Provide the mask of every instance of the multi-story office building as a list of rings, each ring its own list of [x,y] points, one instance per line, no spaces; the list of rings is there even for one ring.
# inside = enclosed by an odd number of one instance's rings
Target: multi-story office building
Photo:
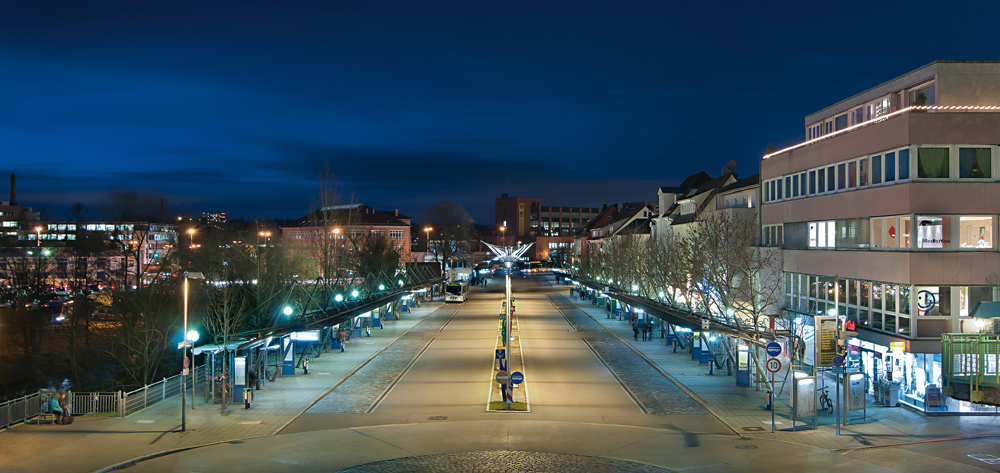
[[[761,163],[762,204],[761,219],[763,244],[782,247],[787,316],[804,321],[817,314],[837,313],[847,326],[857,325],[858,338],[850,341],[849,360],[861,363],[873,382],[889,382],[900,385],[902,403],[924,410],[976,411],[988,408],[946,398],[941,406],[941,333],[977,331],[978,324],[969,317],[978,302],[998,300],[996,281],[1000,266],[996,232],[1000,198],[1000,177],[997,173],[1000,132],[1000,62],[938,61],[843,100],[805,118],[805,142],[767,155]]]
[[[504,193],[495,202],[495,225],[498,230],[495,243],[516,246],[534,242],[535,246],[525,255],[533,259],[546,260],[554,259],[556,255],[571,256],[575,236],[582,230],[606,208],[542,206],[540,198],[524,197],[510,197]],[[498,229],[505,226],[502,232]]]

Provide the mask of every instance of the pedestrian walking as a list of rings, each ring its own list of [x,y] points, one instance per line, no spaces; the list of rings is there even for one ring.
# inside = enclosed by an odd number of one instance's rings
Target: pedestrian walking
[[[638,336],[639,330],[637,321],[633,320],[632,325],[634,337],[634,341],[638,341]]]
[[[641,319],[639,322],[639,329],[641,330],[642,334],[642,341],[646,341],[647,340],[647,336],[646,323],[645,319]]]
[[[653,326],[651,323],[647,323],[647,341],[652,341],[652,334]]]
[[[345,350],[346,333],[344,329],[342,327],[339,331],[338,336],[340,342],[340,346],[341,352],[344,352]]]

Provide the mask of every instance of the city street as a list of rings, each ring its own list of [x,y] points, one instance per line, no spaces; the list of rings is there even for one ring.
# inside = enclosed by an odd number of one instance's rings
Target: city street
[[[624,471],[765,471],[773,469],[804,471],[1000,471],[1000,467],[968,456],[972,452],[992,452],[994,439],[973,439],[905,447],[834,452],[803,443],[779,442],[737,434],[646,363],[618,339],[568,301],[565,286],[554,287],[544,279],[515,279],[515,292],[531,413],[486,413],[486,400],[501,292],[475,293],[467,303],[445,305],[285,428],[279,435],[195,449],[142,462],[129,468],[138,471],[208,471],[238,468],[245,471],[338,471],[508,471],[557,471],[572,468]]]
[[[0,434],[0,466],[5,471],[104,471],[127,466],[130,471],[513,471],[766,471],[770,470],[880,472],[1000,471],[994,459],[998,444],[994,417],[926,417],[902,409],[870,406],[868,423],[843,427],[843,436],[835,435],[832,419],[821,417],[819,429],[791,432],[785,399],[778,400],[776,433],[768,430],[770,415],[760,408],[760,393],[751,388],[735,388],[732,376],[711,375],[685,352],[675,353],[660,340],[633,342],[628,322],[606,317],[604,309],[570,296],[566,285],[554,286],[552,277],[514,278],[520,344],[530,412],[487,412],[488,391],[494,372],[493,354],[502,291],[497,283],[485,290],[476,287],[467,303],[431,303],[373,330],[371,337],[351,339],[346,353],[334,351],[315,359],[309,375],[282,379],[261,391],[252,410],[232,409],[227,417],[205,404],[192,411],[188,433],[175,433],[178,403],[174,399],[124,418],[82,418],[74,427],[23,425]]]

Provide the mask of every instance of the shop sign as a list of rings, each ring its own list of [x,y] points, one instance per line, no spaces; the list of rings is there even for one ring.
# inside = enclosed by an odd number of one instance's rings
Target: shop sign
[[[897,342],[890,342],[890,351],[893,352],[905,352],[906,350],[906,341],[899,341]]]

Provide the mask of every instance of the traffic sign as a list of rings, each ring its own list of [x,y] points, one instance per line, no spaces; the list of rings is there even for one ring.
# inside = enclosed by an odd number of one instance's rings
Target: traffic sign
[[[523,383],[524,377],[522,373],[518,371],[514,371],[516,372],[511,373],[510,378],[509,378],[512,384],[516,384],[518,385]]]
[[[780,371],[781,367],[781,363],[779,359],[775,358],[769,358],[766,363],[766,367],[769,372],[774,373]]]
[[[496,382],[502,384],[506,384],[509,378],[508,372],[504,371],[498,371],[495,376],[495,378]]]
[[[506,358],[505,355],[506,350],[504,349],[496,349],[495,352],[495,358],[499,360],[502,360]]]
[[[701,320],[701,330],[706,331],[710,330],[710,324],[709,320],[706,318]]]
[[[844,361],[843,357],[842,357],[838,355],[833,358],[832,363],[834,367],[840,367],[843,365]]]
[[[776,342],[771,342],[766,345],[766,353],[771,357],[776,357],[781,354],[782,348],[780,344]]]
[[[784,330],[774,330],[774,333],[773,331],[774,336],[779,338],[784,337],[788,337],[791,335],[791,331],[786,329]]]

